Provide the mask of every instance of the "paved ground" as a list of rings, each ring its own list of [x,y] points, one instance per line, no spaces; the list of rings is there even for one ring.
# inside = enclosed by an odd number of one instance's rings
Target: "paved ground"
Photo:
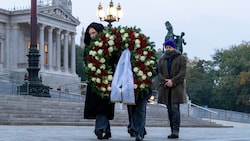
[[[0,141],[98,141],[93,133],[94,126],[20,126],[2,125],[0,128]],[[232,126],[234,127],[220,128],[181,128],[179,141],[250,141],[250,124],[246,124],[233,122],[219,121],[216,120],[217,123],[221,123],[227,126]],[[166,136],[170,133],[169,127],[146,127],[148,133],[145,137],[144,141],[164,141],[168,140]],[[127,133],[126,127],[120,127],[114,126],[116,127],[111,127],[112,134],[112,138],[109,140],[116,141],[134,141],[135,139],[130,137]]]

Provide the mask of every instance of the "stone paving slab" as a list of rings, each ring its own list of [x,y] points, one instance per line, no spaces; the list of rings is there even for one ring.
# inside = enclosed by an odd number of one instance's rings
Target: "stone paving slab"
[[[22,126],[0,125],[0,140],[3,141],[98,141],[95,136],[93,132],[94,128],[93,126]],[[235,122],[219,121],[215,121],[227,126],[233,126],[229,128],[191,128],[185,127],[181,128],[179,141],[250,141],[250,124],[239,123]],[[167,139],[167,135],[168,135],[170,131],[169,127],[146,127],[148,133],[145,137],[144,141],[165,141],[171,139]],[[114,126],[110,128],[112,132],[112,137],[109,141],[134,141],[135,139],[130,137],[125,127],[118,126]]]

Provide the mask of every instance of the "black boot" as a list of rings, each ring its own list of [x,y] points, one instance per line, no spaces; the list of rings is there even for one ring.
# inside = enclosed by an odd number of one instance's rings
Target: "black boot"
[[[103,139],[103,132],[99,130],[95,130],[94,132],[97,137],[97,139]]]
[[[106,133],[103,137],[102,139],[108,139],[112,137],[111,134],[111,132],[106,132]]]
[[[171,134],[167,137],[170,139],[175,139],[179,138],[179,135],[175,134]]]
[[[130,135],[130,137],[135,137],[135,135],[136,137],[135,132],[132,128],[128,128],[128,132]]]
[[[141,135],[137,135],[135,141],[143,141],[143,137]]]

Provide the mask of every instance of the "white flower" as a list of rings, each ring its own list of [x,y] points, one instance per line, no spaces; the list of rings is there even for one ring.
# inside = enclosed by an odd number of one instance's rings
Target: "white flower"
[[[146,57],[144,56],[140,56],[140,59],[143,63],[145,61]]]
[[[145,80],[147,78],[146,75],[143,75],[142,78],[142,80]]]
[[[108,33],[106,33],[105,36],[107,38],[109,38],[110,34]]]
[[[99,41],[95,41],[94,45],[95,43],[95,46],[99,46]]]
[[[113,40],[109,40],[108,42],[109,46],[113,46],[114,45],[114,41]]]
[[[93,66],[91,69],[91,71],[96,71],[96,67]]]
[[[128,33],[124,33],[123,36],[124,37],[126,38],[129,37]]]
[[[95,56],[95,59],[98,60],[99,60],[99,56]]]
[[[109,47],[108,50],[109,52],[113,52],[114,48],[113,50],[113,47]]]
[[[108,75],[108,80],[111,81],[112,81],[113,78],[112,75]]]
[[[140,48],[140,44],[136,44],[135,47],[136,48]]]
[[[135,55],[135,59],[139,59],[140,55]]]
[[[90,70],[93,66],[93,64],[92,63],[88,63],[88,68],[90,68]]]
[[[108,80],[104,80],[103,82],[104,84],[108,84]]]
[[[103,50],[101,49],[99,49],[98,52],[99,55],[102,55],[103,54]]]
[[[95,79],[97,78],[93,77],[92,76],[91,81],[95,82],[97,80]]]
[[[151,64],[150,61],[146,61],[145,64],[147,66],[149,66]]]
[[[142,76],[144,74],[143,71],[140,70],[138,73],[138,76]]]
[[[151,50],[153,48],[150,46],[146,46],[146,49]]]
[[[122,37],[122,41],[126,41],[127,38],[126,37]]]
[[[104,64],[103,63],[100,67],[100,69],[105,70],[106,69],[106,65]]]
[[[143,89],[145,88],[145,84],[144,83],[140,85],[140,88]]]
[[[125,45],[126,49],[129,45],[127,42]]]
[[[109,85],[107,88],[108,91],[111,91],[111,87]]]
[[[101,83],[101,79],[100,78],[96,78],[96,81],[97,83]]]
[[[106,62],[105,58],[102,57],[100,60],[101,63],[105,63]]]
[[[112,35],[108,38],[111,40],[114,40],[114,35]]]
[[[120,33],[124,33],[126,31],[122,28],[120,31]]]
[[[97,46],[102,47],[103,43],[104,42],[99,42],[99,45]]]
[[[99,74],[101,74],[101,70],[99,69],[97,69],[96,73]]]
[[[138,67],[134,67],[133,70],[136,74],[139,70],[139,68]]]
[[[135,42],[136,45],[140,44],[140,40],[138,39],[136,39]]]
[[[89,53],[89,55],[94,56],[96,55],[96,51],[92,51],[92,49]]]
[[[138,38],[139,37],[139,33],[134,33],[135,37]]]
[[[143,55],[147,55],[148,53],[148,51],[143,51]]]
[[[138,85],[136,84],[134,84],[134,89],[137,89],[138,87]]]
[[[154,62],[156,61],[150,60],[150,64],[152,64],[152,65],[156,63]]]
[[[101,87],[101,90],[104,92],[106,92],[106,88],[105,87]]]
[[[151,77],[152,76],[152,72],[147,72],[147,76]]]

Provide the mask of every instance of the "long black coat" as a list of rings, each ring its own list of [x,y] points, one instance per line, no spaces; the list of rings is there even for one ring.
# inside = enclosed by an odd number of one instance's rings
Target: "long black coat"
[[[97,115],[102,114],[100,115],[104,115],[110,120],[112,120],[114,117],[114,103],[111,103],[109,99],[102,99],[98,94],[94,92],[90,86],[88,86],[87,89],[85,103],[84,114],[84,118],[87,119],[95,119]]]
[[[186,62],[186,58],[182,55],[177,53],[177,55],[173,58],[171,68],[171,73],[169,74],[168,70],[167,59],[164,55],[159,59],[158,68],[158,73],[159,83],[160,81],[159,89],[158,102],[164,104],[181,103],[185,103],[186,101],[185,85],[186,67],[187,69]],[[165,81],[165,79],[171,79],[173,83],[174,87],[170,88],[164,85]],[[169,102],[168,98],[171,90],[171,103],[167,103]]]

